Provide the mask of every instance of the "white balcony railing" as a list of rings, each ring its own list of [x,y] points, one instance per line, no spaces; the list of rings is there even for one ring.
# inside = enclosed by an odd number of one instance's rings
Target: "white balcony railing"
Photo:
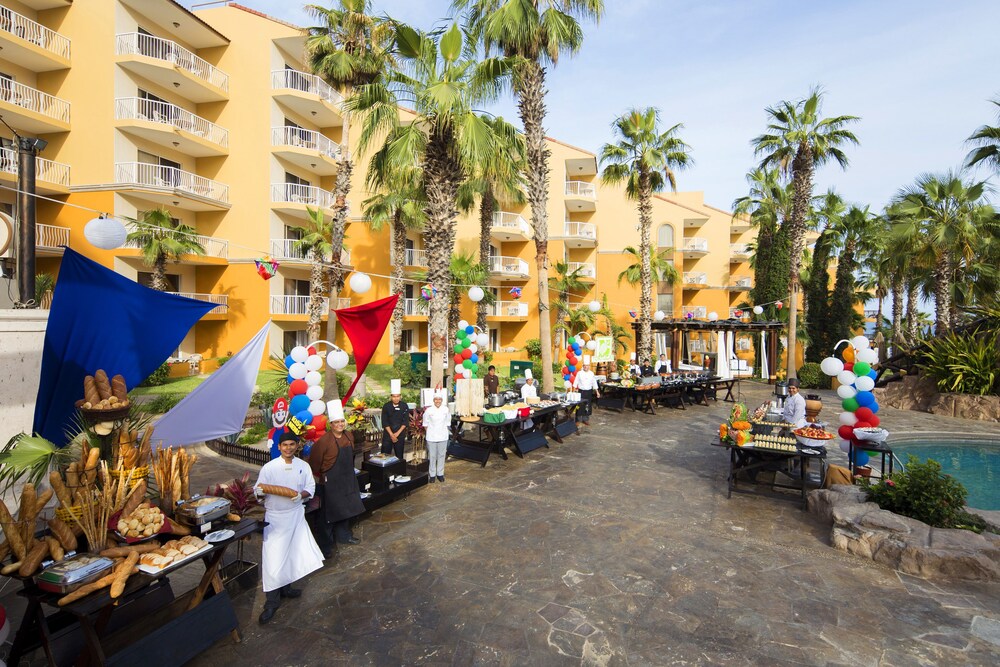
[[[0,100],[5,101],[25,109],[65,123],[70,122],[70,103],[20,83],[7,79],[0,79]]]
[[[316,95],[327,102],[339,106],[343,100],[342,95],[317,76],[295,70],[286,69],[272,71],[272,89],[292,89]]]
[[[702,272],[683,272],[683,283],[686,285],[707,285],[707,274]]]
[[[596,268],[594,264],[581,262],[568,262],[568,269],[570,272],[577,271],[577,276],[585,278],[596,278]]]
[[[426,316],[428,313],[427,303],[424,299],[408,298],[403,299],[404,311],[404,316]]]
[[[496,301],[487,311],[490,316],[501,317],[528,317],[528,304],[520,301]]]
[[[686,317],[690,313],[693,318],[703,319],[707,318],[707,308],[703,306],[698,307],[684,306],[682,309],[682,315]]]
[[[570,196],[576,196],[590,198],[597,198],[596,186],[592,183],[581,181],[575,181],[571,180],[565,182],[565,195]]]
[[[428,266],[428,262],[426,252],[425,250],[413,249],[405,249],[405,258],[404,262],[406,266],[417,266],[424,267]]]
[[[685,240],[685,243],[683,247],[683,252],[703,252],[707,253],[709,250],[708,240],[703,238],[693,237]]]
[[[320,208],[332,208],[335,202],[333,194],[318,187],[289,183],[276,183],[271,185],[271,202],[278,202],[297,203]]]
[[[68,38],[4,6],[0,11],[0,30],[10,33],[36,45],[58,56],[69,59],[71,42]]]
[[[300,239],[271,239],[271,255],[280,260],[293,260],[310,261],[308,253],[299,248]],[[350,249],[342,248],[341,255],[341,265],[350,265],[351,255]]]
[[[731,279],[731,288],[742,290],[747,290],[751,289],[753,285],[753,281],[752,277],[744,276],[733,276]]]
[[[730,243],[730,257],[750,257],[750,252],[749,245],[744,243]]]
[[[508,275],[521,275],[525,276],[529,275],[529,270],[527,262],[518,258],[499,256],[490,256],[490,272]]]
[[[36,180],[43,182],[57,184],[68,188],[70,184],[70,166],[43,158],[36,158]],[[8,173],[16,176],[18,172],[18,160],[17,151],[12,148],[0,148],[0,172]]]
[[[226,314],[228,311],[228,295],[222,295],[202,293],[178,292],[172,292],[181,296],[197,300],[218,304],[215,308],[211,309],[207,314]]]
[[[144,163],[131,162],[127,163],[115,163],[116,183],[137,185],[152,188],[184,192],[225,204],[229,204],[229,186],[195,174],[173,167]]]
[[[341,145],[336,143],[327,137],[316,131],[300,128],[282,126],[284,127],[273,127],[271,140],[272,146],[291,146],[316,151],[325,156],[335,160],[340,159],[342,150]]]
[[[568,237],[584,238],[596,240],[597,232],[596,224],[589,223],[566,221],[564,224],[564,235]]]
[[[168,62],[183,70],[224,91],[229,92],[229,75],[175,42],[150,35],[138,33],[124,33],[116,36],[116,55],[138,55]]]
[[[169,125],[177,129],[203,138],[222,147],[229,147],[229,134],[227,130],[176,105],[160,101],[133,97],[115,99],[115,120],[135,120],[150,121]]]
[[[47,249],[57,249],[61,246],[70,246],[70,230],[69,228],[40,223],[36,225],[36,248]]]
[[[499,211],[494,213],[492,228],[498,230],[511,231],[515,231],[525,236],[531,236],[531,228],[529,224],[521,215],[513,213]]]
[[[286,295],[271,295],[270,314],[296,315],[308,315],[309,309],[310,296]],[[328,309],[329,302],[328,298],[323,298],[321,306],[321,311],[324,315],[328,313]]]

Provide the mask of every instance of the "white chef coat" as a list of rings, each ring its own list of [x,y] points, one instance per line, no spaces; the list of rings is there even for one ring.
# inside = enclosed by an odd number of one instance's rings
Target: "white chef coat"
[[[805,399],[800,392],[794,395],[789,395],[784,401],[782,413],[782,417],[785,422],[793,424],[796,428],[800,428],[806,425],[805,411],[806,405]]]
[[[597,389],[597,382],[595,374],[591,371],[582,370],[577,372],[573,385],[577,389],[582,391],[587,390],[593,390]]]
[[[664,373],[668,374],[672,372],[670,360],[666,360],[657,362],[656,371],[657,374]]]
[[[435,442],[448,441],[450,433],[451,417],[450,411],[443,403],[441,407],[429,406],[424,410],[422,421],[425,431],[425,440]]]
[[[521,394],[521,398],[525,400],[529,398],[538,398],[537,387],[535,384],[529,385],[526,382],[521,388],[520,392]]]
[[[323,566],[322,553],[315,541],[305,519],[303,502],[300,496],[293,499],[267,493],[264,500],[266,525],[263,532],[262,569],[263,590],[267,592],[281,588],[298,580]],[[315,482],[309,465],[297,457],[288,465],[279,456],[262,467],[255,485],[267,484],[284,486],[300,492],[304,490],[312,496],[315,492]]]

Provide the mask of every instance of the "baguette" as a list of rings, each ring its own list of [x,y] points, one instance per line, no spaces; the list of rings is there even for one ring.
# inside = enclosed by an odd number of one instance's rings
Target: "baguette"
[[[65,552],[58,539],[51,536],[46,536],[44,539],[47,545],[49,553],[55,561],[61,561],[65,556]]]
[[[175,535],[183,536],[187,536],[191,535],[191,529],[188,527],[175,520],[170,522],[171,529],[169,532]]]
[[[139,553],[135,551],[131,551],[127,556],[123,564],[115,574],[114,580],[111,585],[110,598],[118,598],[123,593],[128,577],[132,574],[139,559]]]
[[[0,562],[9,554],[11,550],[9,542],[5,540],[4,542],[0,543]]]
[[[11,515],[4,501],[0,498],[0,525],[3,529],[8,541],[15,556],[18,561],[23,560],[27,554],[27,550],[21,531]]]
[[[91,406],[95,406],[99,403],[101,399],[95,380],[94,376],[87,375],[84,379],[84,401],[91,404]]]
[[[49,474],[49,481],[51,486],[55,493],[57,498],[63,507],[68,508],[73,506],[72,498],[61,476],[58,471],[51,471]]]
[[[103,400],[111,398],[112,394],[111,384],[107,375],[103,369],[99,369],[95,372],[94,379],[99,396],[99,400]]]
[[[35,517],[42,511],[52,498],[54,493],[53,489],[49,488],[42,492],[42,494],[37,497],[33,513]]]
[[[21,566],[18,571],[18,574],[23,577],[27,577],[33,574],[41,564],[48,552],[48,544],[44,541],[35,542],[28,554],[22,561]]]
[[[145,498],[147,489],[147,484],[146,480],[141,480],[132,490],[126,499],[121,511],[121,515],[123,518],[131,515],[138,506],[142,503]]]
[[[290,499],[298,497],[300,494],[292,489],[281,485],[259,484],[256,486],[261,489],[266,494],[275,495],[290,498]]]
[[[149,553],[161,547],[156,541],[148,542],[134,545],[110,548],[100,552],[101,556],[112,558],[127,557],[133,553],[140,554]]]
[[[0,570],[0,574],[4,576],[8,576],[17,572],[20,568],[22,564],[22,561],[18,561],[5,566]]]
[[[58,540],[65,551],[75,551],[78,546],[78,542],[76,536],[71,528],[59,518],[55,517],[47,522],[51,532]]]
[[[124,401],[128,398],[127,393],[127,388],[125,380],[122,375],[118,374],[111,378],[111,383],[112,395],[119,399],[119,401]]]
[[[18,516],[18,522],[21,533],[22,539],[26,545],[31,543],[34,537],[34,517],[33,513],[36,497],[36,491],[33,483],[29,482],[23,485]]]
[[[61,598],[57,602],[58,606],[64,606],[88,595],[91,593],[109,586],[112,584],[116,575],[112,573],[94,582],[85,585]]]

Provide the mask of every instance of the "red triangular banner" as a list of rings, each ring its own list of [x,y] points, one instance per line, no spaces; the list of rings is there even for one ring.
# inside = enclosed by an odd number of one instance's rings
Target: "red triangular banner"
[[[342,400],[346,404],[353,392],[357,383],[373,356],[390,321],[399,295],[392,296],[367,304],[335,310],[338,322],[343,328],[352,345],[356,364],[357,374]]]

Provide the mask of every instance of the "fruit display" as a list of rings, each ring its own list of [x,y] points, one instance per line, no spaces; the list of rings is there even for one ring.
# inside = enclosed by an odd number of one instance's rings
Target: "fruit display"
[[[744,403],[735,403],[730,412],[729,421],[730,423],[747,420],[749,416],[747,408]]]
[[[739,430],[734,432],[734,442],[738,447],[742,447],[754,441],[754,438],[750,432],[745,430]]]
[[[731,422],[731,428],[740,431],[745,430],[749,430],[753,427],[749,421],[741,420],[739,421]]]
[[[834,434],[828,432],[821,428],[815,427],[803,427],[793,431],[794,434],[801,437],[816,440],[830,440],[834,438]]]

